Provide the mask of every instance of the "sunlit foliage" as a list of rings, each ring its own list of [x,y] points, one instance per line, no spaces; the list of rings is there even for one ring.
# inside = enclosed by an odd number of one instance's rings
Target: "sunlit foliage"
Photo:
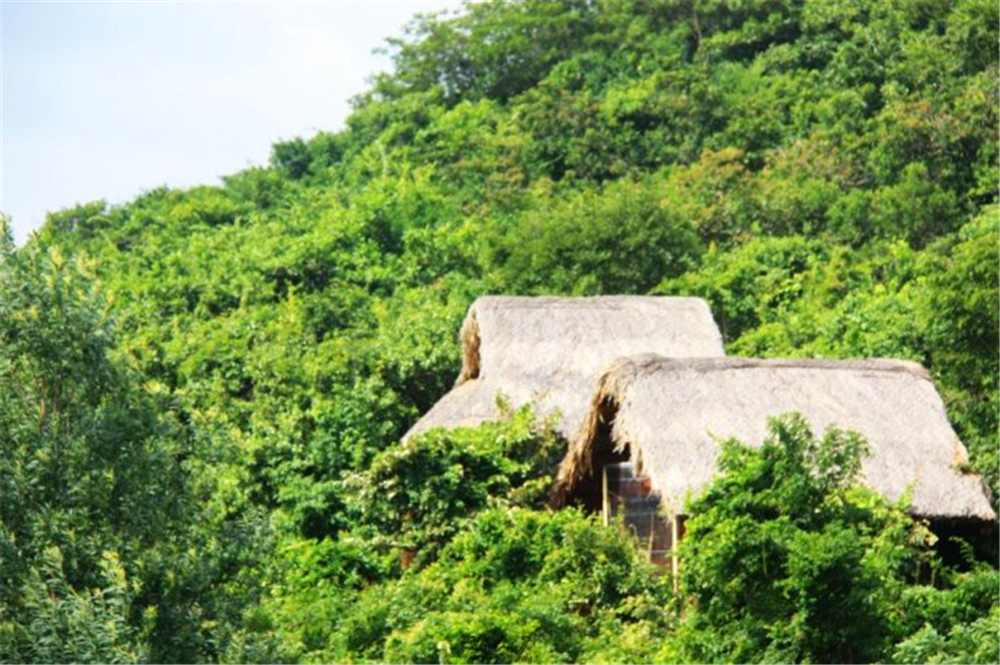
[[[957,570],[915,555],[873,582],[872,570],[909,521],[876,501],[775,536],[765,519],[751,529],[786,568],[761,598],[784,593],[781,613],[712,613],[713,593],[735,608],[739,590],[689,586],[722,573],[690,566],[684,594],[702,599],[693,615],[617,534],[576,513],[549,515],[541,505],[561,444],[522,411],[501,424],[399,444],[401,434],[452,385],[461,360],[456,333],[469,303],[483,293],[550,294],[652,293],[706,297],[732,353],[761,356],[900,357],[928,366],[975,469],[998,495],[998,217],[997,6],[986,0],[935,2],[861,1],[495,0],[471,3],[458,15],[418,17],[389,47],[396,66],[356,99],[345,129],[276,143],[269,164],[226,176],[220,186],[152,190],[121,206],[98,201],[55,213],[26,247],[14,251],[4,219],[0,243],[0,639],[3,661],[521,660],[590,662],[761,659],[996,660],[996,552],[973,548]],[[863,612],[821,617],[810,604],[820,569],[834,571],[878,601]],[[819,443],[798,426],[787,426],[769,455]],[[842,620],[854,651],[837,651],[822,628]],[[699,506],[709,521],[731,509],[716,495]],[[861,501],[846,481],[819,494]],[[733,488],[751,480],[730,468]],[[707,546],[692,529],[691,551]]]

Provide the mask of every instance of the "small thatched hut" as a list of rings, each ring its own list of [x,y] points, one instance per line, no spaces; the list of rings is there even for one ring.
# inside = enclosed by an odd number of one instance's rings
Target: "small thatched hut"
[[[463,348],[463,366],[454,388],[437,403],[406,433],[405,438],[434,427],[472,426],[497,417],[497,394],[503,394],[514,407],[533,401],[542,416],[558,411],[557,430],[567,438],[580,427],[588,408],[593,388],[603,369],[618,357],[650,352],[669,357],[719,357],[724,355],[720,333],[704,300],[693,298],[633,296],[607,296],[586,298],[484,296],[473,302],[459,334]]]
[[[984,484],[978,475],[962,470],[968,454],[948,422],[942,401],[926,371],[916,363],[888,360],[846,361],[807,360],[705,359],[670,359],[648,354],[616,360],[601,377],[583,426],[576,434],[559,471],[556,487],[557,502],[575,502],[600,510],[602,501],[607,502],[608,483],[617,479],[605,469],[625,465],[648,483],[646,489],[669,515],[680,515],[687,495],[698,492],[715,474],[720,440],[733,437],[751,445],[759,445],[766,435],[766,416],[795,411],[802,414],[818,434],[831,425],[860,432],[869,441],[870,453],[862,462],[862,481],[891,500],[911,491],[911,513],[927,518],[996,520]],[[677,520],[671,520],[673,527],[672,542],[678,537]]]

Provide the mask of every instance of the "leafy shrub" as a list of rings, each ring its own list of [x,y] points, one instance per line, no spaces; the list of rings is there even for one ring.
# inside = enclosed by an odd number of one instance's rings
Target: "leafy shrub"
[[[769,436],[758,449],[733,441],[724,442],[719,463],[721,476],[687,507],[691,516],[680,551],[682,561],[681,592],[690,603],[667,657],[688,661],[719,662],[865,662],[878,660],[893,641],[891,617],[901,589],[922,553],[920,547],[931,538],[930,533],[872,492],[854,486],[866,444],[858,435],[831,429],[817,439],[800,416],[791,415],[769,421]]]
[[[129,582],[116,554],[109,552],[104,555],[97,581],[101,586],[79,590],[67,581],[62,555],[57,547],[45,549],[19,589],[19,616],[13,617],[6,611],[0,614],[0,651],[4,662],[45,663],[65,662],[84,663],[128,663],[142,661],[147,655],[144,637],[130,622],[131,603],[137,583]]]
[[[528,406],[514,412],[509,412],[498,421],[486,423],[477,428],[446,430],[436,429],[416,436],[379,454],[366,471],[346,480],[348,506],[357,513],[357,521],[388,544],[415,553],[429,545],[433,548],[447,541],[461,526],[463,519],[487,507],[493,501],[512,500],[516,505],[539,505],[545,498],[545,491],[559,451],[558,441],[549,426],[537,423],[534,411]]]

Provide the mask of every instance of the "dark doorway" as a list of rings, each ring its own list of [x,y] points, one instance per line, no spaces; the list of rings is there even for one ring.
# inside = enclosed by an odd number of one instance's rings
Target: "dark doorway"
[[[638,541],[653,563],[676,572],[677,562],[673,552],[674,543],[678,541],[683,525],[679,517],[670,519],[663,515],[660,498],[652,489],[652,483],[648,477],[636,471],[627,444],[618,451],[612,438],[612,429],[617,411],[617,404],[606,399],[599,407],[599,416],[595,434],[589,449],[590,458],[584,465],[589,471],[571,489],[566,500],[566,504],[578,506],[588,513],[602,515],[605,525],[620,519],[624,526]]]

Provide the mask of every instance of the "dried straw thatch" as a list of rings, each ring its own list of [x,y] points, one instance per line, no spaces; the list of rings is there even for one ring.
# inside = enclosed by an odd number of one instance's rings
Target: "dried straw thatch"
[[[566,498],[568,492],[589,479],[591,460],[604,415],[612,413],[611,440],[618,451],[626,450],[634,463],[647,473],[669,512],[681,513],[685,497],[703,487],[715,475],[719,441],[732,437],[756,446],[766,437],[766,416],[798,411],[818,434],[831,425],[859,432],[868,439],[871,452],[862,462],[863,482],[893,500],[912,490],[911,512],[928,517],[996,519],[981,478],[958,468],[967,461],[966,450],[949,424],[942,401],[923,367],[904,361],[755,360],[735,358],[673,360],[650,354],[617,360],[602,376],[585,423],[572,439],[570,450],[560,467],[556,490],[557,502]]]
[[[558,411],[557,431],[567,437],[581,425],[595,382],[604,368],[618,357],[651,351],[670,357],[717,357],[723,355],[721,336],[705,301],[695,298],[631,296],[609,296],[586,298],[484,296],[472,303],[460,333],[463,348],[463,365],[455,387],[409,430],[405,438],[434,427],[472,426],[497,417],[497,394],[502,394],[516,407],[533,400],[542,416]]]

